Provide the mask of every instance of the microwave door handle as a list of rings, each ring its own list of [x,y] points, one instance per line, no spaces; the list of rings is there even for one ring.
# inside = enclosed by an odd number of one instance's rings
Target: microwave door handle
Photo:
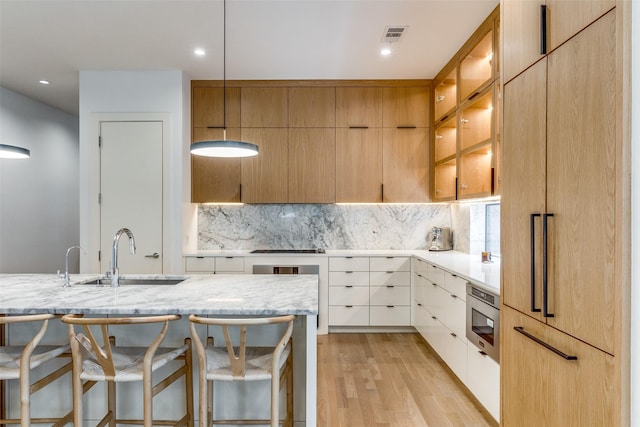
[[[541,309],[536,307],[535,297],[536,293],[535,288],[535,274],[536,270],[535,255],[535,218],[542,215],[538,213],[531,213],[530,216],[530,235],[531,253],[530,257],[531,267],[531,312],[541,312]]]

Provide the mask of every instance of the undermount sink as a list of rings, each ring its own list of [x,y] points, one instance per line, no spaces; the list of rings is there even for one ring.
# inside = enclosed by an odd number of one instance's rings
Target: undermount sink
[[[176,285],[182,282],[187,279],[187,277],[177,278],[123,278],[121,277],[118,282],[120,286],[133,285]],[[93,280],[89,281],[80,283],[78,284],[85,285],[111,286],[111,278],[100,278]]]

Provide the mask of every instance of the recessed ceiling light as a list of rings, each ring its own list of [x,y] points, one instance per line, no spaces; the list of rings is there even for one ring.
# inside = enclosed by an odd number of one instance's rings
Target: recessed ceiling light
[[[40,80],[39,83],[43,85],[49,85],[51,82],[47,80]]]
[[[387,56],[391,54],[391,49],[387,47],[385,47],[380,50],[380,54],[384,56]]]
[[[194,54],[197,56],[204,56],[205,54],[205,50],[201,48],[198,48],[194,49]]]

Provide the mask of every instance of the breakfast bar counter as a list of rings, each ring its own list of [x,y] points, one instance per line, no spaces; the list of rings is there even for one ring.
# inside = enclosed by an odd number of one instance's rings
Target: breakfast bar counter
[[[296,390],[295,415],[295,426],[316,426],[316,332],[318,308],[318,275],[276,275],[228,274],[177,276],[161,276],[165,278],[186,279],[178,284],[146,285],[122,285],[116,288],[85,283],[97,279],[100,275],[71,275],[70,287],[63,287],[63,280],[54,275],[26,274],[2,274],[0,278],[0,314],[67,313],[82,313],[88,315],[141,315],[178,314],[183,316],[182,322],[188,323],[187,316],[191,314],[210,316],[272,316],[294,314],[297,318],[294,328],[294,365]],[[121,275],[120,279],[145,278],[149,279],[155,276]],[[6,337],[9,341],[20,338],[10,332]],[[179,327],[187,333],[189,328]]]

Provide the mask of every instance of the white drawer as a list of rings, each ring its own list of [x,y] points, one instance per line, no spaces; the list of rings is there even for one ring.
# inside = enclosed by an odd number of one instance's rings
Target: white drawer
[[[410,271],[411,266],[409,257],[397,257],[390,256],[386,257],[370,257],[370,271]]]
[[[369,326],[369,305],[359,306],[352,305],[354,306],[329,306],[329,325],[336,326]]]
[[[428,270],[426,275],[427,279],[436,284],[439,286],[444,287],[444,277],[445,271],[433,265],[429,264]]]
[[[365,286],[358,286],[345,285],[341,286],[329,286],[329,305],[369,305],[369,287]]]
[[[370,326],[410,326],[410,306],[370,306]]]
[[[229,272],[244,273],[244,257],[216,257],[216,262],[215,260],[216,267],[215,271],[220,273]]]
[[[466,302],[458,298],[453,298],[449,295],[446,307],[441,319],[442,323],[462,341],[466,342]]]
[[[185,272],[188,273],[205,272],[210,273],[214,273],[215,269],[215,259],[212,257],[185,257]]]
[[[413,269],[416,274],[420,274],[422,276],[426,276],[428,271],[429,265],[427,262],[421,259],[414,257],[413,260]]]
[[[390,271],[371,271],[369,275],[370,285],[375,286],[395,285],[396,286],[410,286],[410,271],[396,271],[398,272]]]
[[[444,278],[444,286],[447,291],[461,299],[466,301],[466,288],[467,280],[456,275],[446,272]]]
[[[369,257],[329,257],[329,271],[369,271]]]
[[[329,286],[342,285],[367,286],[369,285],[369,272],[355,271],[346,272],[344,271],[329,271]]]
[[[500,404],[499,400],[500,392],[500,367],[498,363],[485,354],[473,344],[468,343],[467,348],[468,373],[467,386],[469,389],[496,420],[499,420],[499,414]]]
[[[411,302],[410,287],[406,286],[398,286],[388,285],[391,287],[383,286],[373,286],[369,288],[370,292],[370,304],[383,306],[390,305],[410,305]]]

